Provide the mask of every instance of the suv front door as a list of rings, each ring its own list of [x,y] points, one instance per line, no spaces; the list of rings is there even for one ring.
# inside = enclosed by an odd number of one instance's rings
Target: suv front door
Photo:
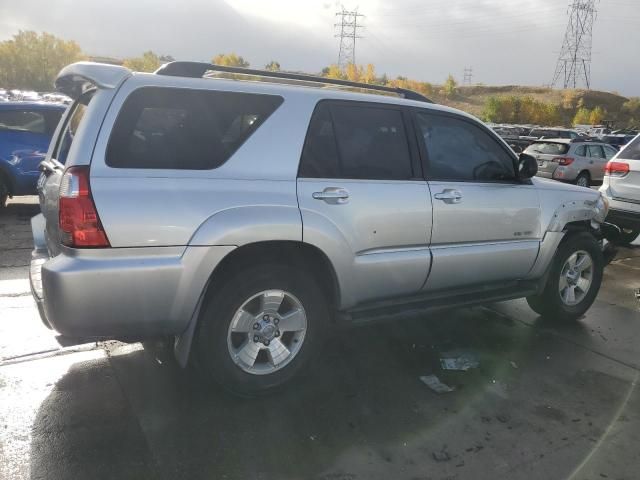
[[[313,113],[302,155],[297,183],[298,198],[303,224],[303,241],[317,246],[328,255],[337,271],[342,293],[341,306],[345,308],[367,300],[406,295],[419,292],[426,279],[430,264],[429,242],[431,231],[431,206],[427,183],[422,177],[416,146],[408,140],[412,128],[410,117],[401,107],[383,104],[337,101],[320,101]]]
[[[517,181],[514,156],[483,126],[462,116],[417,109],[415,116],[418,137],[423,140],[422,144],[425,167],[433,204],[433,223],[431,240],[432,268],[424,289],[437,290],[463,286],[482,285],[524,278],[533,266],[538,253],[541,234],[541,213],[537,191],[533,183]]]

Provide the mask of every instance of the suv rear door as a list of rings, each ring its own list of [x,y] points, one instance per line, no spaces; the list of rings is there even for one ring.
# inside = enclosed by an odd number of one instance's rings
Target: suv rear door
[[[411,143],[412,127],[408,113],[399,106],[387,104],[324,100],[318,103],[312,117],[302,155],[298,177],[298,197],[303,223],[303,240],[321,247],[347,275],[348,283],[344,288],[350,298],[343,298],[343,306],[373,299],[411,294],[420,291],[427,276],[430,263],[429,243],[431,231],[431,206],[427,183],[422,177],[415,142]]]
[[[436,290],[477,284],[484,286],[493,282],[509,281],[525,277],[533,265],[537,256],[541,234],[541,214],[537,190],[531,182],[522,183],[516,179],[516,158],[487,128],[476,122],[458,115],[421,109],[415,113],[418,135],[423,141],[427,177],[433,204],[433,226],[431,239],[432,267],[425,289]]]
[[[603,179],[605,166],[607,161],[602,145],[596,144],[590,144],[586,145],[588,160],[589,162],[588,167],[590,174],[592,180],[600,181]]]

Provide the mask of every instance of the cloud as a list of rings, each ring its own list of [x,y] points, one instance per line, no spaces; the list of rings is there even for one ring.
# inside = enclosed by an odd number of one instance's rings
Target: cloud
[[[136,55],[149,49],[181,59],[208,60],[216,53],[234,51],[248,59],[253,66],[260,67],[272,59],[278,60],[284,68],[314,72],[337,60],[338,42],[334,37],[335,12],[341,7],[333,0],[186,0],[175,2],[112,0],[108,2],[79,2],[71,0],[25,0],[18,9],[12,0],[0,0],[0,39],[8,38],[20,29],[47,31],[78,42],[88,54],[125,57]],[[401,74],[432,82],[441,82],[450,73],[461,79],[464,67],[473,66],[475,80],[489,84],[518,84],[541,85],[551,80],[567,21],[566,2],[556,0],[405,0],[361,0],[344,2],[346,8],[356,8],[366,15],[361,39],[357,40],[357,58],[360,63],[374,63],[379,73],[385,72],[392,76]],[[618,91],[631,95],[640,95],[640,63],[629,61],[635,56],[634,46],[640,45],[640,31],[634,27],[640,16],[640,3],[614,1],[598,3],[599,13],[594,30],[593,87]]]

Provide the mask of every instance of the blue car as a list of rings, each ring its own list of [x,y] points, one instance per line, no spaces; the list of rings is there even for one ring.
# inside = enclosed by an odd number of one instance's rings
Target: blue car
[[[8,197],[37,194],[36,185],[40,173],[38,167],[40,163],[45,157],[51,138],[62,115],[67,107],[63,105],[32,102],[1,102],[0,107],[0,208],[4,207]]]

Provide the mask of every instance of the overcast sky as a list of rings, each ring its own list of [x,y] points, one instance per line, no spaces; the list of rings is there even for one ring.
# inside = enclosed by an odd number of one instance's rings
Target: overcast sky
[[[138,55],[148,49],[184,60],[209,60],[216,53],[235,51],[260,68],[272,59],[278,60],[283,69],[317,72],[324,66],[337,61],[338,41],[334,36],[335,13],[342,3],[348,9],[357,8],[366,16],[356,50],[358,63],[374,63],[378,74],[400,75],[440,84],[450,72],[461,82],[465,67],[473,67],[473,81],[491,85],[498,84],[542,85],[551,81],[567,23],[567,0],[362,0],[338,2],[325,0],[155,0],[21,0],[0,0],[0,40],[7,39],[21,29],[44,31],[77,41],[87,54],[122,57]],[[600,0],[593,35],[592,87],[640,97],[640,0]]]

